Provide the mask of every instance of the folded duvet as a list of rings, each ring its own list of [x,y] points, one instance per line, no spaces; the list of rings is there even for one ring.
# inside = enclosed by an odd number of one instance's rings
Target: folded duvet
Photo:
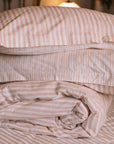
[[[9,128],[19,130],[27,133],[31,133],[47,135],[51,135],[59,137],[71,137],[75,138],[84,136],[82,137],[96,136],[100,128],[104,123],[106,119],[106,114],[112,99],[112,96],[107,95],[103,95],[83,86],[75,84],[69,82],[57,81],[43,82],[29,81],[27,82],[22,82],[8,83],[0,86],[0,127],[5,128]]]

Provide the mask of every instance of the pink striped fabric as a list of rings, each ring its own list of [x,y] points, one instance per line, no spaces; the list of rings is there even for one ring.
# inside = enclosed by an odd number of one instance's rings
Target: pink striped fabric
[[[39,48],[41,49],[41,45],[42,47],[43,45],[45,50],[46,49],[48,48],[44,46],[59,46],[61,45],[74,47],[73,48],[73,49],[82,48],[86,48],[93,47],[113,49],[114,47],[114,16],[112,15],[99,12],[91,10],[81,8],[79,9],[73,8],[51,7],[29,7],[25,8],[21,8],[0,13],[0,45],[2,50],[7,49],[3,53],[7,52],[8,47],[11,51],[13,47],[15,50],[15,48],[19,51],[18,49],[22,48],[21,52],[25,53],[31,49],[35,50]],[[60,48],[59,47],[54,51],[60,50]]]
[[[59,81],[57,82],[54,81],[50,82],[37,82],[22,82],[12,83],[1,85],[0,90],[0,127],[13,129],[25,132],[29,134],[31,133],[38,134],[49,135],[53,135],[59,137],[68,137],[72,138],[81,137],[85,137],[96,136],[100,128],[104,123],[106,119],[106,115],[109,107],[112,100],[112,96],[103,95],[83,86],[66,82]]]
[[[86,50],[79,50],[66,52],[41,55],[31,56],[19,56],[5,55],[1,54],[0,57],[0,67],[2,68],[0,74],[0,82],[20,81],[24,81],[28,80],[33,81],[31,80],[44,81],[50,81],[54,80],[55,81],[60,80],[65,81],[69,81],[82,84],[92,88],[98,91],[106,94],[110,94],[114,95],[114,51],[112,50],[97,50],[90,49]]]
[[[92,84],[88,83],[89,84],[81,84],[88,87],[92,89],[97,91],[98,92],[108,94],[114,95],[114,85],[113,87],[109,86],[100,85],[96,84]]]
[[[107,49],[114,49],[114,16],[107,14],[95,11],[84,9],[67,8],[53,7],[28,7],[26,8],[21,8],[8,11],[0,13],[0,53],[6,54],[21,55],[31,55],[48,54],[58,52],[63,52],[71,50],[90,48]],[[88,83],[86,85],[100,92],[108,94],[114,94],[114,88],[109,85],[102,83],[92,84],[93,81],[84,80],[80,81],[77,80],[76,82]],[[6,74],[2,74],[2,81],[17,80],[27,80],[24,75],[20,77],[13,73],[9,74],[4,73]],[[49,79],[42,78],[39,80],[57,80],[57,78]],[[109,77],[114,75],[112,71],[108,73]],[[33,80],[32,76],[28,80]],[[72,80],[68,78],[64,80]],[[108,69],[110,69],[110,65],[114,63],[110,64]],[[12,80],[12,75],[14,77]],[[2,68],[6,71],[6,69]],[[19,70],[15,69],[19,72]],[[105,73],[107,73],[106,71],[105,69]]]
[[[80,138],[76,139],[70,138],[58,138],[50,136],[42,135],[30,134],[20,131],[14,129],[6,128],[0,128],[0,143],[3,144],[107,144],[113,144],[114,142],[114,126],[113,128],[114,122],[114,100],[113,98],[113,102],[109,110],[106,123],[103,126],[96,137],[86,138]]]
[[[51,135],[51,136],[72,138],[96,136],[106,119],[107,112],[112,100],[112,95],[114,95],[114,19],[114,15],[106,14],[95,11],[80,8],[80,9],[71,8],[49,7],[28,7],[7,11],[0,14],[0,85],[0,139],[2,143],[7,142],[4,139],[5,132],[9,138],[10,132],[15,134],[34,135],[38,134],[43,135]],[[15,142],[16,140],[12,138],[8,140]]]

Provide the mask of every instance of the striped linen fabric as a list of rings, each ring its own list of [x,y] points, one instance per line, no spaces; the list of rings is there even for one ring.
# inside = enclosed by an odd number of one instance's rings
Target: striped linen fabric
[[[8,11],[4,12],[0,14],[0,53],[6,54],[21,55],[31,55],[48,54],[56,52],[63,52],[71,50],[87,48],[112,49],[114,48],[114,43],[113,45],[114,39],[114,16],[107,14],[95,11],[84,9],[69,8],[51,7],[27,7],[25,8],[21,8]],[[109,86],[105,82],[105,86],[102,82],[101,86],[100,83],[96,84],[92,84],[93,80],[89,81],[88,80],[84,81],[80,81],[78,82],[89,83],[89,87],[93,88],[98,91],[103,93],[110,94],[114,94],[114,88]],[[6,81],[12,80],[13,74],[11,71],[10,74],[3,74],[3,80]],[[24,80],[28,77],[25,78],[25,74],[19,78],[19,74],[14,75],[13,80]],[[106,74],[109,80],[109,76],[113,78],[113,71],[107,73],[105,70],[106,77]],[[59,79],[54,77],[50,79],[44,78],[40,80],[54,80]],[[105,64],[104,67],[110,71],[110,64],[107,68]],[[31,75],[29,80],[33,79]],[[3,64],[9,65],[4,62]],[[68,77],[66,80],[70,80]],[[6,67],[5,70],[6,72]]]
[[[80,8],[73,8],[53,7],[28,7],[24,8],[20,8],[0,13],[0,49],[2,53],[15,54],[30,54],[30,51],[32,54],[36,54],[46,53],[52,51],[54,52],[67,50],[89,48],[93,47],[94,48],[99,48],[114,49],[114,16],[110,14],[107,14],[91,10]],[[61,49],[60,45],[65,46]],[[55,46],[57,47],[52,47]]]
[[[114,95],[114,87],[101,85],[88,83],[89,84],[81,84],[88,87],[92,89],[97,91],[98,92],[108,94]]]
[[[82,84],[90,87],[102,93],[114,95],[114,51],[112,50],[101,50],[88,49],[84,50],[78,50],[66,52],[57,53],[41,55],[31,56],[19,56],[5,55],[1,54],[0,57],[0,67],[2,67],[2,69],[0,69],[0,82],[20,81],[24,81],[28,80],[33,81],[31,80],[44,81],[55,81],[60,80],[65,81],[69,81]]]
[[[106,115],[109,107],[111,103],[113,97],[108,95],[103,95],[83,86],[67,82],[59,81],[55,82],[55,81],[42,82],[30,81],[25,82],[17,82],[6,84],[0,86],[0,128],[8,128],[18,130],[26,133],[27,134],[36,134],[51,135],[59,137],[68,137],[72,138],[81,137],[85,137],[96,136],[99,130],[104,123],[106,119]]]
[[[72,138],[58,138],[50,136],[46,136],[33,134],[28,134],[24,132],[19,131],[14,129],[4,128],[0,128],[0,143],[3,144],[113,144],[114,142],[114,131],[113,127],[114,123],[114,98],[113,101],[108,113],[107,120],[106,122],[101,129],[96,137],[92,137],[88,139],[86,138],[70,139]]]
[[[105,127],[98,139],[87,139],[86,141],[73,139],[74,138],[96,136],[99,130],[104,123],[106,119],[107,112],[112,100],[112,95],[114,95],[114,15],[106,14],[100,12],[84,9],[52,7],[28,7],[26,8],[21,8],[0,13],[0,85],[0,143],[19,143],[18,138],[23,138],[20,143],[45,143],[49,143],[52,139],[51,143],[67,143],[65,137],[72,138],[67,140],[71,143],[76,142],[80,143],[89,142],[93,143],[97,141],[101,142],[105,140],[109,142],[112,135],[109,137],[106,131],[108,129]],[[48,135],[59,137],[59,138],[48,137]],[[110,134],[112,134],[112,130],[110,127]],[[110,124],[112,124],[112,115]],[[5,139],[5,135],[9,140]],[[42,140],[43,136],[44,134],[44,140]],[[107,134],[105,139],[104,135]]]

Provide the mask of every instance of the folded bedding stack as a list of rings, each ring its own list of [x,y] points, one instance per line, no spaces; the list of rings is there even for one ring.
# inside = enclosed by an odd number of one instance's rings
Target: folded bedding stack
[[[105,123],[108,110],[113,98],[114,92],[114,16],[110,14],[107,14],[91,10],[80,8],[46,7],[27,7],[6,11],[0,14],[0,128],[16,130],[29,134],[49,135],[59,137],[67,137],[72,138],[96,136],[104,123]]]

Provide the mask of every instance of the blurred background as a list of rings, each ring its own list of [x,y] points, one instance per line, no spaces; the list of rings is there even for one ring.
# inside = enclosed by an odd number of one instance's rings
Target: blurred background
[[[0,0],[0,12],[4,11],[5,10],[12,9],[20,7],[33,6],[59,6],[74,7],[78,7],[92,9],[109,13],[114,14],[114,0]]]

